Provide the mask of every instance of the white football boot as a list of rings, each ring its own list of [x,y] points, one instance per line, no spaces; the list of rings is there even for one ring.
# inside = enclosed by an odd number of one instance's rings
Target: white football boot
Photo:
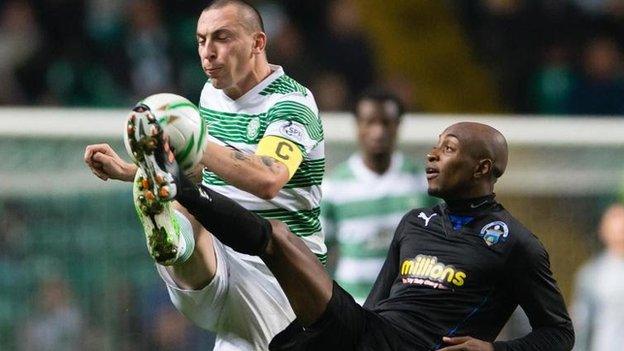
[[[165,265],[172,265],[179,262],[184,262],[191,255],[193,248],[187,245],[194,245],[194,240],[185,240],[181,229],[179,221],[171,203],[176,195],[176,185],[172,176],[164,169],[165,157],[173,158],[173,153],[169,151],[168,143],[164,139],[163,130],[147,106],[139,105],[133,109],[128,118],[126,131],[132,155],[139,168],[134,179],[133,190],[133,199],[138,217],[143,226],[149,253],[158,264]]]

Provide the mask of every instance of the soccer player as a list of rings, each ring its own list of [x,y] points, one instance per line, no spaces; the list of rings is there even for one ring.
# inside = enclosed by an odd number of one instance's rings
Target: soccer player
[[[319,218],[320,186],[324,170],[324,150],[323,131],[316,104],[310,91],[286,75],[281,67],[268,63],[265,51],[267,40],[260,15],[252,6],[240,0],[216,0],[203,10],[198,21],[196,34],[201,65],[209,79],[202,92],[199,104],[201,114],[208,126],[210,137],[201,163],[205,166],[202,186],[224,195],[263,217],[282,220],[314,252],[318,261],[325,262],[326,254]],[[177,205],[175,210],[159,194],[148,191],[147,187],[154,181],[132,164],[125,162],[106,144],[88,146],[85,152],[85,161],[96,175],[103,179],[114,178],[134,182],[134,197],[138,215],[144,226],[149,251],[156,261],[159,274],[166,283],[172,301],[179,310],[200,327],[217,332],[216,349],[256,350],[265,349],[273,336],[287,326],[295,317],[286,297],[266,265],[257,257],[237,253],[213,237],[181,206]],[[137,137],[142,119],[129,120],[130,138],[138,145],[143,145]],[[144,107],[137,106],[137,115],[144,113]],[[142,156],[145,150],[136,149]]]
[[[572,349],[574,333],[563,299],[551,272],[547,253],[537,238],[495,200],[494,185],[505,170],[508,156],[506,140],[500,132],[487,125],[469,122],[457,123],[445,129],[427,157],[426,170],[429,194],[442,198],[445,203],[429,208],[415,209],[406,214],[397,228],[384,265],[364,306],[358,305],[351,296],[329,278],[323,267],[301,239],[289,232],[288,227],[279,221],[265,219],[245,209],[221,194],[206,188],[198,188],[181,175],[156,122],[145,122],[153,127],[156,150],[147,165],[141,165],[149,172],[167,174],[176,186],[175,197],[209,230],[225,244],[239,252],[259,256],[273,273],[291,303],[297,319],[271,341],[270,350],[514,350],[555,351]],[[531,321],[532,332],[522,338],[501,342],[492,342],[517,305],[521,305]]]
[[[394,230],[404,214],[412,208],[426,206],[427,200],[424,169],[417,166],[396,149],[396,140],[403,113],[403,106],[396,96],[381,90],[370,90],[363,93],[357,100],[354,106],[359,151],[350,156],[348,160],[339,165],[323,183],[323,199],[321,203],[321,216],[326,243],[329,247],[333,246],[338,253],[338,259],[335,274],[336,281],[355,298],[358,303],[363,304],[383,264]]]
[[[624,336],[620,329],[624,319],[624,282],[620,278],[624,273],[624,204],[612,204],[604,213],[599,228],[599,237],[605,248],[599,255],[583,265],[577,274],[574,294],[575,298],[571,306],[573,319],[577,332],[577,341],[574,351],[612,350],[621,349],[624,344]]]

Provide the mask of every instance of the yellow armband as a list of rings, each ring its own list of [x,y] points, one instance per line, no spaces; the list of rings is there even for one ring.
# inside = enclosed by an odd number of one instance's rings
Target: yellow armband
[[[303,154],[297,145],[291,141],[277,136],[266,136],[261,139],[256,150],[256,155],[261,156],[269,156],[282,163],[286,166],[289,173],[289,180],[293,176],[301,163],[303,159]]]

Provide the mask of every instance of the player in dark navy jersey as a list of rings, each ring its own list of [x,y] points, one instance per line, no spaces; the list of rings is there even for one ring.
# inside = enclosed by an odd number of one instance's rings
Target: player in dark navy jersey
[[[507,145],[502,135],[491,127],[472,123],[459,123],[448,128],[440,137],[438,145],[427,155],[426,169],[429,186],[429,194],[444,199],[445,203],[430,209],[416,209],[407,214],[399,225],[389,251],[386,262],[364,306],[380,314],[394,325],[437,349],[445,343],[454,345],[442,350],[562,350],[571,349],[573,342],[572,326],[563,300],[549,267],[548,255],[538,239],[494,200],[493,185],[504,172],[507,161]],[[493,341],[518,304],[522,307],[530,319],[533,331],[522,339],[488,345],[478,340]],[[476,338],[463,337],[448,340],[441,337],[468,336]]]
[[[199,189],[179,175],[173,157],[163,157],[165,147],[158,147],[159,164],[177,179],[177,199],[223,243],[240,252],[260,256],[274,275],[291,303],[297,319],[273,339],[269,349],[278,350],[526,350],[544,351],[571,350],[575,336],[563,299],[549,268],[548,254],[535,236],[508,213],[494,198],[494,184],[504,172],[507,164],[507,144],[502,134],[487,125],[465,122],[452,125],[441,134],[438,142],[427,156],[428,193],[445,201],[432,208],[411,210],[398,226],[385,263],[364,306],[359,306],[350,295],[332,281],[311,251],[279,221],[268,221],[244,209],[230,200],[208,189]],[[492,342],[517,305],[522,306],[534,329],[527,336],[506,342]]]

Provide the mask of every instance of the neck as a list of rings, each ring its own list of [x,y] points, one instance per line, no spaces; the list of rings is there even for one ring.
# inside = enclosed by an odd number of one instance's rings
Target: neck
[[[390,167],[392,159],[392,154],[386,154],[374,155],[363,153],[363,159],[365,166],[374,172],[378,174],[382,174],[386,172]]]
[[[224,93],[230,98],[234,100],[238,99],[252,89],[272,73],[271,69],[267,62],[265,61],[253,70],[244,78],[238,83],[230,88],[224,89]]]
[[[469,213],[481,211],[481,210],[491,208],[496,202],[494,193],[491,193],[484,196],[465,198],[444,199],[448,207],[450,213]]]

